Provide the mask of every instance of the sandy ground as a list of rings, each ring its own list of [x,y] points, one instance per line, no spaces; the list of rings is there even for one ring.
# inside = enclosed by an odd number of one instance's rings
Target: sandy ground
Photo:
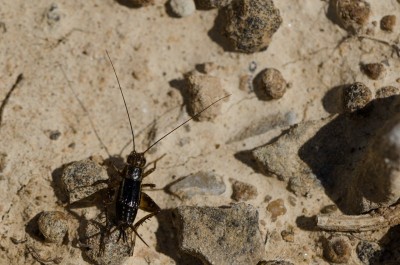
[[[317,214],[322,207],[332,203],[322,190],[317,190],[307,197],[296,197],[286,189],[286,183],[256,172],[248,165],[235,158],[235,154],[263,145],[281,133],[287,126],[267,126],[260,135],[245,129],[267,122],[281,121],[290,116],[295,123],[327,117],[336,111],[324,108],[323,97],[332,87],[356,81],[365,82],[373,91],[383,86],[396,84],[400,63],[390,46],[375,41],[350,38],[341,44],[347,33],[327,17],[328,2],[324,1],[276,1],[275,5],[280,9],[283,22],[267,51],[253,54],[244,54],[224,51],[214,26],[217,10],[197,11],[189,17],[175,18],[168,14],[164,1],[156,1],[156,5],[140,8],[132,8],[112,0],[96,1],[5,0],[0,3],[0,99],[4,98],[12,91],[3,110],[0,128],[0,152],[4,158],[1,165],[0,184],[1,247],[0,264],[39,264],[26,250],[26,244],[38,244],[25,230],[26,225],[40,212],[54,210],[65,211],[65,206],[56,195],[53,179],[54,172],[64,164],[94,155],[108,156],[122,154],[124,158],[130,151],[130,134],[128,121],[115,77],[104,50],[109,50],[124,90],[136,135],[136,144],[139,151],[147,148],[149,130],[155,131],[157,139],[188,117],[182,93],[177,88],[185,73],[194,69],[199,63],[212,62],[219,66],[214,74],[223,80],[224,89],[233,95],[222,104],[221,113],[214,122],[194,122],[165,139],[148,156],[148,161],[167,154],[160,162],[156,172],[150,176],[148,181],[162,187],[172,182],[174,177],[182,177],[201,170],[213,170],[224,179],[227,189],[223,196],[197,197],[183,202],[161,191],[151,192],[151,197],[164,209],[183,205],[202,205],[217,206],[231,203],[231,178],[255,185],[258,190],[257,198],[248,202],[258,209],[260,216],[260,228],[263,236],[294,226],[295,242],[276,240],[273,245],[266,244],[265,259],[283,258],[298,264],[328,264],[322,257],[322,249],[316,234],[296,227],[296,218],[303,215],[310,216]],[[250,74],[249,65],[256,62],[258,72],[266,67],[278,68],[291,86],[282,99],[273,101],[261,101],[249,90],[239,90],[239,76]],[[176,264],[175,254],[159,252],[155,234],[159,226],[157,219],[153,218],[140,228],[140,232],[150,245],[150,249],[138,240],[134,255],[125,264]],[[388,14],[399,14],[400,4],[394,0],[371,2],[372,15],[368,27],[374,31],[373,37],[393,43],[399,39],[399,26],[392,34],[384,33],[371,23]],[[86,264],[79,248],[71,244],[67,246],[43,245],[39,250],[42,256],[63,256],[62,264]],[[359,62],[387,62],[390,66],[385,78],[378,81],[369,80],[360,70]],[[265,196],[284,200],[288,212],[273,223],[264,203]],[[93,216],[96,209],[79,209],[79,215]],[[55,141],[49,138],[56,131],[62,133]],[[12,243],[11,238],[28,241],[18,244]],[[20,73],[24,78],[12,89]],[[71,241],[78,236],[73,230],[69,236]],[[296,203],[289,204],[290,197],[295,197]],[[355,258],[350,264],[361,264]],[[71,224],[78,222],[71,217]]]

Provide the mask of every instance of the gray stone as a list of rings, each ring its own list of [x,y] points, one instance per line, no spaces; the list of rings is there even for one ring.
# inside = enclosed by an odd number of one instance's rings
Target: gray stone
[[[106,169],[91,159],[86,159],[79,161],[73,162],[66,166],[61,177],[64,188],[67,193],[69,197],[69,202],[72,203],[88,197],[92,195],[99,190],[107,188],[107,182],[109,178]]]
[[[209,207],[197,207],[181,206],[174,210],[174,223],[178,230],[179,246],[181,250],[199,258],[206,264],[216,264],[221,265],[230,264],[241,265],[256,264],[261,260],[264,250],[260,231],[258,225],[258,212],[250,205],[241,203],[228,207],[221,208]]]
[[[196,195],[220,195],[224,193],[226,189],[226,187],[221,177],[215,176],[214,172],[198,172],[198,173],[188,176],[170,186],[169,191],[174,194],[183,199],[189,199]]]
[[[56,211],[51,211],[47,212],[42,212],[39,217],[38,222],[38,227],[40,231],[45,238],[47,242],[56,243],[61,244],[66,235],[68,231],[68,223],[66,215],[62,212]]]
[[[173,13],[178,16],[181,17],[189,16],[189,15],[193,14],[196,8],[193,0],[170,0],[169,4]]]
[[[271,41],[272,36],[279,28],[282,22],[279,10],[275,7],[272,0],[238,0],[236,1],[232,1],[225,9],[226,24],[225,29],[225,34],[229,40],[233,48],[238,51],[248,53],[252,53],[266,50]]]

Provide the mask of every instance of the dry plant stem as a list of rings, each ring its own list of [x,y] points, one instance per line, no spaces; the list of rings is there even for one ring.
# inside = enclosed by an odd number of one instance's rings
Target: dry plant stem
[[[332,216],[320,215],[316,216],[317,227],[323,230],[335,231],[342,232],[359,232],[376,230],[387,227],[391,227],[400,224],[400,204],[395,204],[397,205],[389,207],[382,209],[380,209],[372,214],[353,216],[346,215],[340,216]]]

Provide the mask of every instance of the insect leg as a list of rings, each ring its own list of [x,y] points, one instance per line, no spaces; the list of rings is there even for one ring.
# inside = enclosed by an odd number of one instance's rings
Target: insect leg
[[[152,173],[156,170],[156,163],[163,158],[166,154],[163,154],[162,156],[158,158],[154,161],[150,163],[149,162],[149,166],[151,164],[153,164],[153,167],[147,171],[143,173],[143,178],[144,178]]]
[[[161,209],[146,193],[142,192],[139,208],[150,213],[142,218],[132,226],[131,227],[132,229],[139,238],[148,246],[148,245],[137,232],[138,227],[144,223],[145,221],[159,213]]]
[[[155,188],[157,186],[155,184],[151,183],[145,183],[147,184],[142,184],[141,186],[142,188],[145,187]]]

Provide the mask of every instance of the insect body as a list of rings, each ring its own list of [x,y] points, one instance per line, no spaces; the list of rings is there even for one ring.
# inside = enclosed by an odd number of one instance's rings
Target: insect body
[[[145,157],[145,153],[166,137],[209,108],[213,105],[229,96],[227,95],[215,101],[205,108],[163,136],[152,144],[143,152],[136,152],[135,147],[135,141],[133,129],[130,117],[123,92],[113,64],[107,51],[106,52],[114,71],[119,87],[125,106],[131,128],[133,147],[133,151],[128,155],[126,164],[122,172],[118,171],[122,181],[111,186],[119,186],[115,204],[115,220],[113,225],[120,232],[118,240],[122,237],[125,242],[127,238],[127,229],[129,228],[147,245],[137,232],[137,228],[148,219],[160,212],[160,208],[147,194],[142,191],[142,187],[155,187],[155,184],[142,184],[143,179],[155,171],[157,161],[164,157],[162,156],[153,162],[152,161],[153,167],[146,170],[147,166]],[[135,223],[134,223],[138,210],[139,209],[149,212],[149,214],[145,216]],[[112,232],[109,225],[107,225],[107,235],[111,234]],[[102,242],[100,248],[104,250],[104,242]]]

